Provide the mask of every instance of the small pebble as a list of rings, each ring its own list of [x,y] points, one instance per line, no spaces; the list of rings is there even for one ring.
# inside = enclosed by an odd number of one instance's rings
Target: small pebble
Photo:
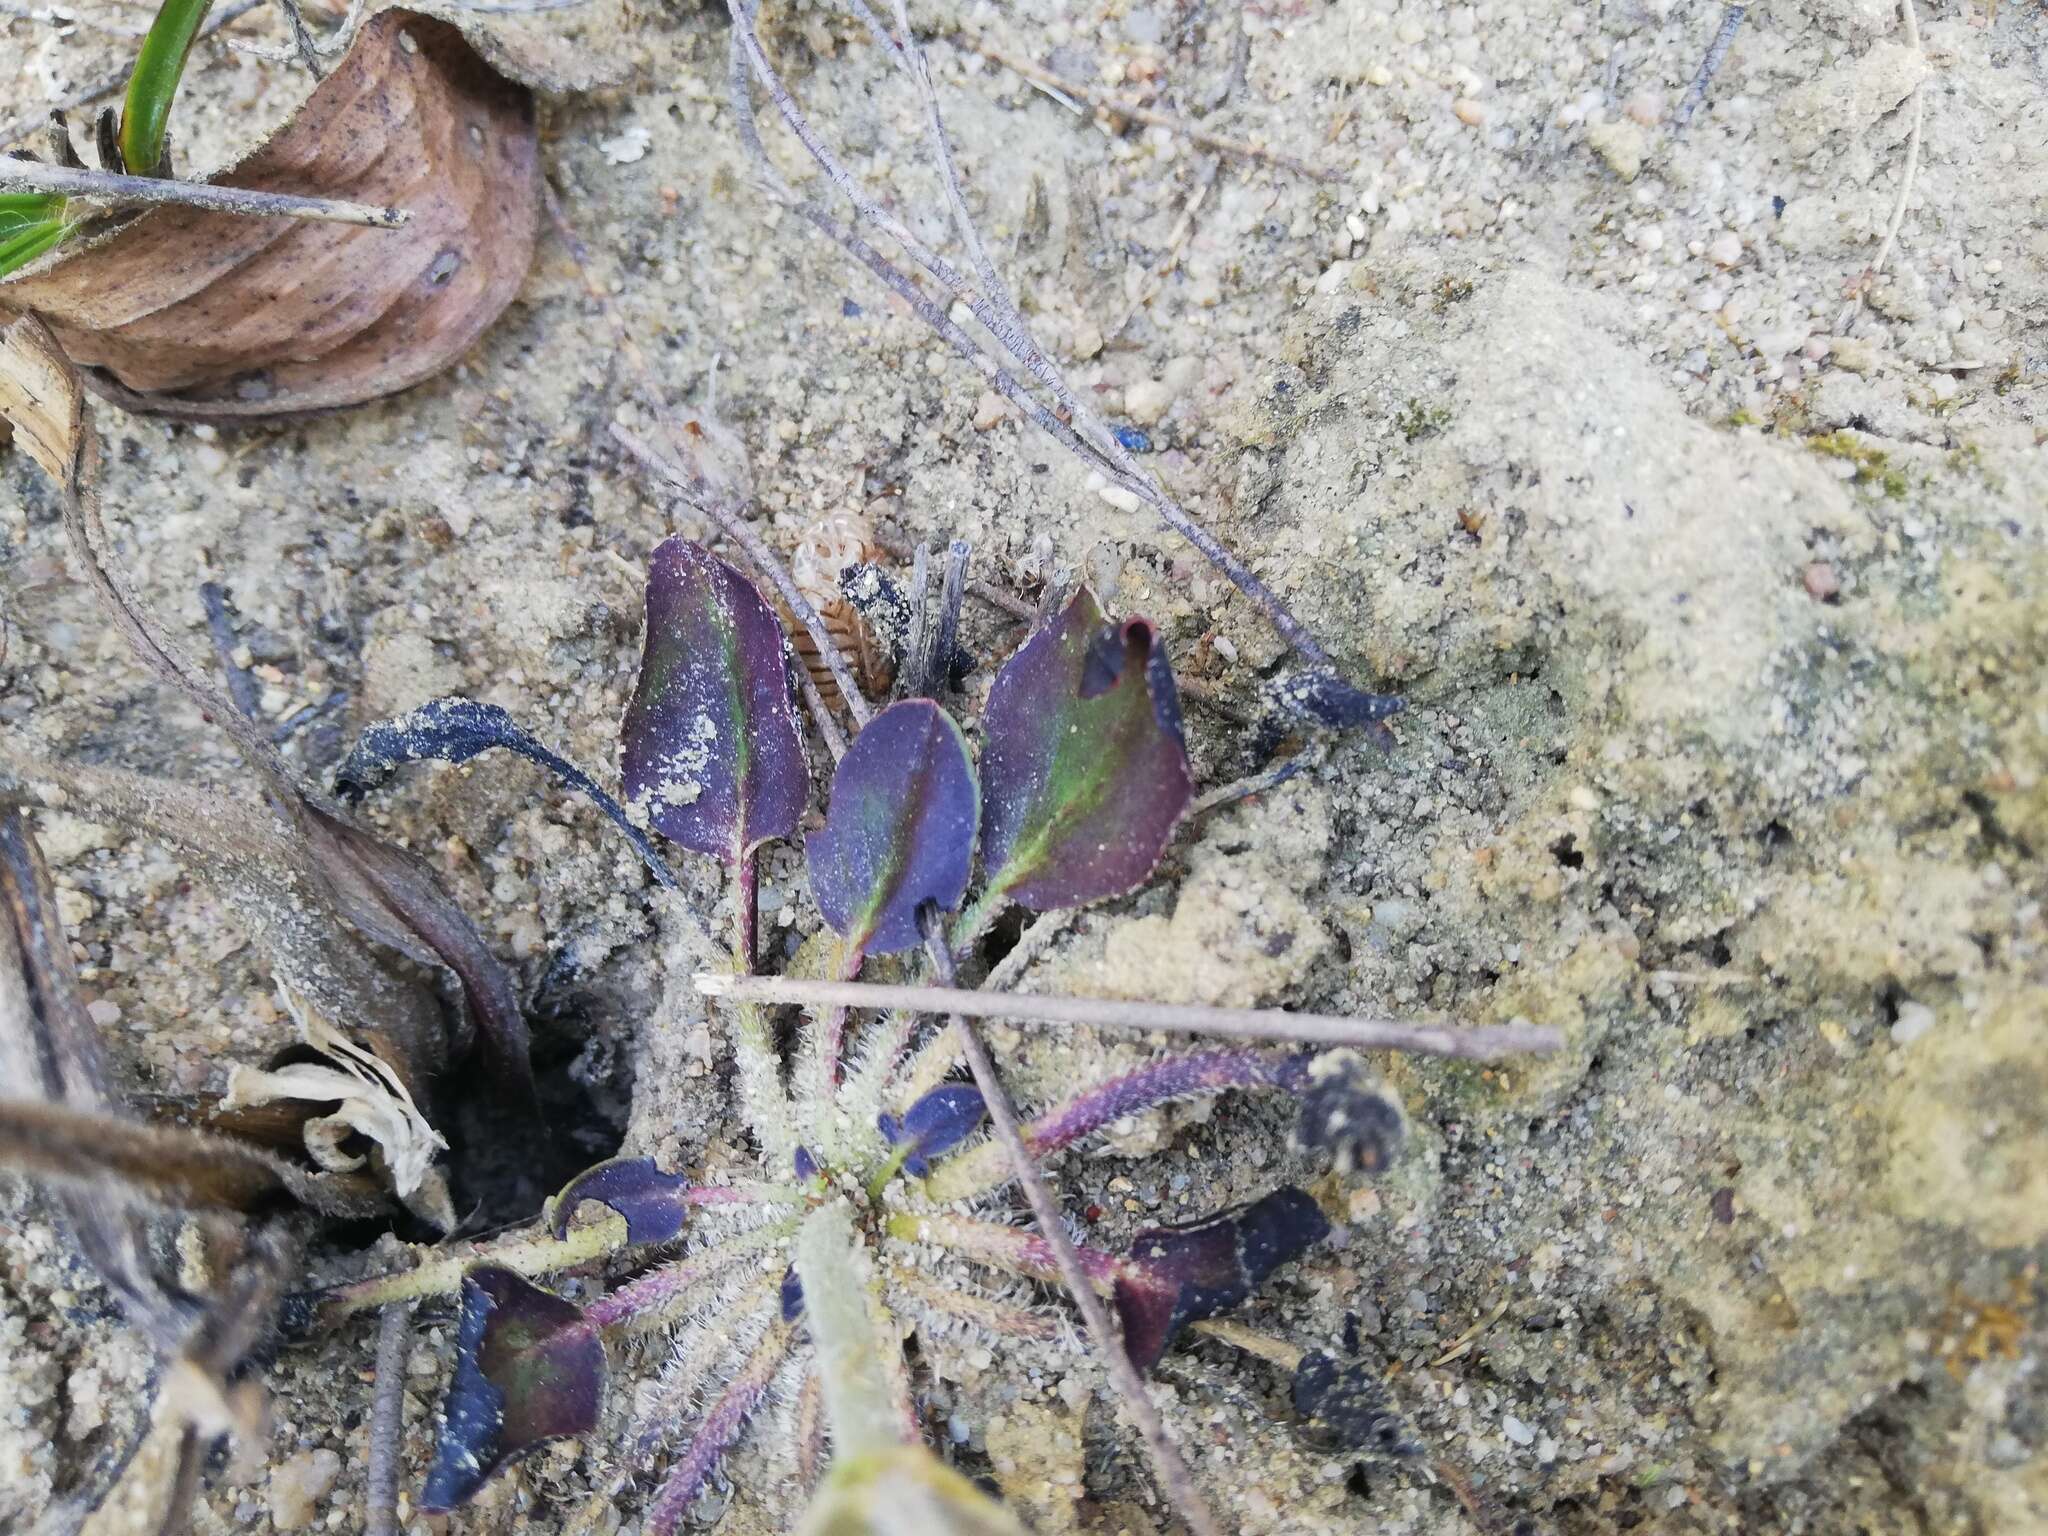
[[[1505,1435],[1514,1445],[1525,1446],[1533,1444],[1536,1437],[1534,1430],[1514,1415],[1510,1414],[1503,1417],[1502,1428]]]
[[[313,1521],[317,1505],[334,1487],[341,1469],[340,1457],[332,1450],[320,1449],[291,1456],[274,1467],[269,1477],[268,1500],[272,1523],[278,1531],[301,1530]]]
[[[1483,103],[1466,97],[1462,97],[1453,102],[1453,112],[1460,122],[1470,126],[1478,126],[1486,121],[1487,111]]]
[[[1008,403],[998,392],[985,390],[980,394],[972,423],[974,430],[981,432],[990,430],[1001,422],[1008,414]]]
[[[1586,142],[1623,181],[1633,181],[1641,168],[1648,141],[1644,129],[1633,121],[1588,124],[1584,132]]]
[[[1890,1031],[1893,1042],[1900,1046],[1910,1045],[1931,1032],[1937,1020],[1931,1007],[1921,1003],[1909,1001],[1901,1004]]]
[[[1707,255],[1718,267],[1729,268],[1735,266],[1742,258],[1743,248],[1739,237],[1731,230],[1717,236],[1707,247]]]
[[[1809,596],[1819,601],[1826,601],[1838,596],[1841,590],[1839,577],[1831,563],[1822,561],[1806,564],[1803,573],[1803,584]]]
[[[1118,443],[1128,451],[1134,453],[1150,453],[1153,447],[1152,440],[1147,433],[1136,427],[1117,425],[1112,429]]]
[[[1133,422],[1142,427],[1155,425],[1164,418],[1173,403],[1173,392],[1163,381],[1154,379],[1141,379],[1126,387],[1124,404],[1125,412]]]

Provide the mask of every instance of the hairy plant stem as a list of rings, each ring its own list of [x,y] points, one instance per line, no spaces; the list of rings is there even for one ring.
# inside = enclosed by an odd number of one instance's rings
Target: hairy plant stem
[[[858,1456],[898,1444],[896,1408],[879,1355],[876,1328],[868,1312],[869,1278],[861,1273],[859,1244],[848,1205],[836,1199],[814,1211],[805,1221],[796,1241],[796,1268],[802,1283],[806,1323],[815,1343],[828,1420],[837,1457]]]
[[[407,1354],[411,1335],[409,1302],[393,1302],[381,1309],[375,1360],[374,1394],[368,1437],[368,1466],[366,1476],[365,1536],[398,1536],[397,1495],[402,1472],[404,1428],[404,1389],[408,1377]]]
[[[985,1046],[965,1016],[954,1012],[950,1020],[989,1111],[997,1143],[1008,1158],[1011,1171],[1024,1190],[1040,1232],[1049,1247],[1061,1279],[1082,1316],[1089,1337],[1125,1409],[1140,1432],[1164,1497],[1195,1536],[1222,1536],[1222,1529],[1196,1487],[1191,1473],[1169,1437],[1164,1422],[1123,1345],[1077,1249],[1068,1235],[1055,1199],[1026,1142],[1013,1106]],[[927,956],[940,983],[950,989],[955,977],[952,955],[935,905],[923,913]]]

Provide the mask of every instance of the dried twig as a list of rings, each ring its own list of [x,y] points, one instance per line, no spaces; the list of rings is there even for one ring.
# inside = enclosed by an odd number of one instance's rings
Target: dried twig
[[[1002,1144],[1069,1293],[1122,1404],[1140,1431],[1165,1498],[1195,1536],[1222,1536],[1222,1528],[1203,1499],[1186,1464],[1167,1434],[1164,1421],[1123,1344],[1068,1234],[1051,1189],[1026,1146],[1015,1109],[986,1048],[963,1013],[955,1011],[949,1021],[987,1107],[997,1140]],[[927,955],[948,1001],[959,995],[952,987],[955,966],[935,904],[922,913]],[[942,996],[940,989],[928,989],[936,999]]]
[[[38,108],[0,128],[0,145],[12,144],[43,127],[53,112],[65,112],[125,89],[132,73],[132,62],[124,62],[119,68],[97,77],[58,100]],[[232,0],[211,15],[196,34],[195,41],[209,36],[270,0]]]
[[[116,205],[171,205],[251,217],[285,217],[386,229],[402,228],[411,218],[407,210],[258,190],[54,166],[10,157],[0,158],[0,191],[57,194]]]
[[[928,987],[804,980],[701,972],[693,979],[699,994],[733,1001],[879,1009],[948,1009],[971,1017],[1084,1025],[1122,1031],[1151,1031],[1370,1050],[1394,1050],[1479,1061],[1554,1052],[1564,1046],[1563,1032],[1547,1026],[1516,1024],[1464,1028],[1273,1009],[1244,1009],[1045,995],[999,994],[975,990],[936,991]]]
[[[1724,14],[1718,30],[1674,116],[1674,122],[1679,128],[1686,126],[1704,99],[1711,82],[1719,70],[1732,44],[1746,13],[1746,5],[1730,4],[1724,7]]]
[[[375,1364],[374,1394],[368,1437],[368,1463],[366,1481],[365,1536],[398,1536],[397,1498],[403,1463],[404,1401],[410,1335],[410,1303],[393,1301],[380,1312]]]
[[[1914,185],[1920,156],[1924,121],[1924,84],[1924,80],[1915,83],[1910,95],[1912,119],[1898,193],[1876,256],[1854,284],[1853,297],[1837,322],[1836,332],[1844,331],[1882,271],[1900,232]],[[1916,53],[1922,49],[1914,0],[1900,0],[1907,43]]]
[[[1103,112],[1160,128],[1218,153],[1268,164],[1321,182],[1342,183],[1347,179],[1343,172],[1315,165],[1292,155],[1244,140],[1215,133],[1191,120],[1155,109],[1090,84],[1072,80],[965,35],[957,34],[951,40],[966,49],[1060,95],[1084,101]]]
[[[1265,583],[1231,553],[1150,475],[1040,349],[1009,292],[1001,283],[968,219],[927,70],[908,30],[900,41],[883,35],[885,48],[917,85],[926,108],[929,138],[951,208],[984,286],[978,288],[870,195],[822,140],[775,72],[757,33],[755,0],[727,0],[733,21],[729,87],[741,141],[757,163],[764,191],[840,245],[895,293],[998,392],[1104,478],[1148,505],[1258,606],[1291,647],[1319,669],[1311,714],[1322,723],[1347,726],[1367,723],[1398,711],[1400,701],[1362,693],[1334,676],[1328,652]],[[966,332],[885,255],[789,186],[769,159],[754,118],[749,80],[759,80],[781,118],[831,184],[853,204],[860,222],[894,243],[954,301],[964,306],[1028,376],[1051,397],[1051,406],[1039,399],[978,340]]]
[[[739,508],[726,505],[716,496],[705,494],[683,469],[623,425],[613,423],[612,434],[628,453],[672,492],[715,523],[740,546],[750,562],[768,579],[789,609],[805,627],[838,686],[858,726],[865,726],[872,713],[840,650],[832,640],[816,610],[786,572],[777,556],[747,523]]]
[[[240,713],[253,719],[260,715],[260,692],[253,675],[233,657],[238,643],[232,619],[227,610],[228,594],[218,582],[202,583],[199,592],[207,618],[210,637],[227,678],[229,694]]]
[[[298,0],[278,0],[292,37],[294,50],[298,61],[317,82],[323,77],[323,71],[320,60],[320,50],[304,18]]]

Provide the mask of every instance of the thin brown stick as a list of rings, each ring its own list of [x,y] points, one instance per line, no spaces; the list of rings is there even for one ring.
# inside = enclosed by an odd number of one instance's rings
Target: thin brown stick
[[[699,494],[688,475],[677,465],[620,423],[612,424],[612,435],[630,455],[672,493],[713,521],[742,548],[750,562],[770,581],[789,609],[805,627],[836,682],[857,726],[865,726],[872,712],[840,649],[832,640],[814,606],[795,585],[772,550],[746,522],[739,509],[722,505],[716,497]]]
[[[52,112],[65,112],[123,90],[132,75],[132,62],[125,62],[117,69],[97,77],[54,102],[44,105],[0,128],[0,145],[12,144],[46,125]],[[233,0],[208,18],[195,36],[195,41],[205,38],[266,3],[270,0]]]
[[[1192,1473],[1167,1434],[1164,1421],[1123,1344],[1076,1250],[1047,1181],[1026,1146],[1015,1109],[983,1042],[962,1012],[953,1012],[949,1019],[990,1115],[997,1140],[1002,1144],[1071,1297],[1122,1404],[1142,1436],[1164,1497],[1195,1536],[1222,1536],[1222,1529],[1194,1483]],[[941,915],[932,904],[923,914],[927,956],[946,992],[953,993],[954,966]]]
[[[6,157],[0,160],[0,191],[56,194],[115,205],[173,205],[249,217],[284,217],[386,229],[402,228],[411,218],[407,210],[328,199],[194,182],[81,170]]]
[[[1227,156],[1260,162],[1324,183],[1343,183],[1347,178],[1343,173],[1252,142],[1215,133],[1186,118],[1162,112],[1093,85],[1070,79],[963,34],[955,34],[951,40],[957,45],[1061,95],[1084,101],[1098,110],[1150,126],[1163,128],[1177,136]]]
[[[1459,1027],[1271,1009],[1225,1008],[1065,996],[991,993],[977,990],[757,977],[701,972],[693,979],[700,994],[732,1001],[884,1009],[948,1010],[972,1017],[1080,1025],[1122,1031],[1157,1031],[1268,1042],[1407,1052],[1478,1061],[1553,1053],[1565,1044],[1562,1030],[1531,1024]]]
[[[794,669],[801,694],[814,724],[817,728],[835,765],[845,756],[847,743],[835,717],[807,667],[798,666]]]
[[[365,1536],[398,1536],[397,1496],[402,1473],[404,1426],[404,1389],[408,1373],[406,1367],[411,1331],[409,1302],[393,1302],[381,1309],[376,1351],[374,1392],[368,1436],[368,1462],[366,1478]]]

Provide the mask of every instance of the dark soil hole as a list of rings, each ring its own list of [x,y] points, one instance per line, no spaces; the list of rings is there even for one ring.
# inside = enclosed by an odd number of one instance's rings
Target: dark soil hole
[[[1585,862],[1584,854],[1576,846],[1575,834],[1568,833],[1552,844],[1550,850],[1560,866],[1575,870],[1582,868]]]
[[[489,1228],[523,1221],[537,1215],[546,1199],[582,1170],[617,1153],[625,1132],[618,1108],[629,1099],[629,1083],[622,1090],[607,1073],[593,1073],[584,1046],[589,1021],[564,1013],[536,1028],[532,1054],[540,1112],[539,1122],[473,1066],[452,1071],[438,1084],[438,1106],[429,1114],[451,1144],[447,1164],[456,1214],[467,1228]]]
[[[982,953],[990,968],[998,964],[1015,949],[1032,914],[1021,907],[1013,905],[1007,908],[992,924],[982,942]]]

